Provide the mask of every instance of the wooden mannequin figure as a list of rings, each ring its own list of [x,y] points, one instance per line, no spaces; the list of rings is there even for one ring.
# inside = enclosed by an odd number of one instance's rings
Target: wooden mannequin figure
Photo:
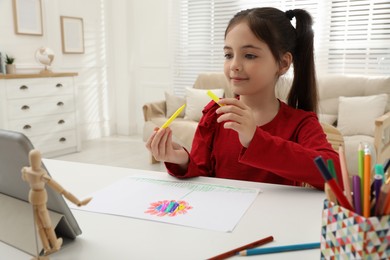
[[[49,185],[52,189],[61,194],[70,201],[78,206],[82,206],[88,204],[92,198],[88,198],[82,201],[78,199],[72,194],[67,191],[59,184],[51,178],[48,174],[41,166],[41,153],[37,150],[31,150],[29,154],[30,167],[23,167],[22,172],[22,179],[30,184],[29,201],[33,205],[34,220],[37,227],[38,233],[42,243],[44,251],[44,256],[59,250],[62,244],[62,238],[57,238],[52,225],[48,210],[46,205],[47,201],[47,193],[45,188],[45,184]]]

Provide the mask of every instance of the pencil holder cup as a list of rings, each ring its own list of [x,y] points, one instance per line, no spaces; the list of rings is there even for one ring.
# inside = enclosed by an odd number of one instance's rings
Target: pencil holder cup
[[[390,259],[390,215],[379,217],[372,217],[366,218],[331,202],[325,199],[322,214],[321,245],[321,259]]]

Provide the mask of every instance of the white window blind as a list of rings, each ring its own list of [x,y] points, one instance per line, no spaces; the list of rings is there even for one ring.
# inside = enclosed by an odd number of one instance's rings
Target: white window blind
[[[317,66],[319,72],[332,73],[390,75],[390,1],[386,0],[375,1],[371,0],[334,0],[332,1],[327,1],[327,7],[328,15],[323,18],[330,20],[320,29],[320,33],[326,35],[319,44],[318,49]]]
[[[173,81],[175,94],[184,95],[185,87],[191,87],[200,72],[222,72],[224,59],[223,49],[224,43],[224,32],[229,21],[237,11],[250,8],[269,6],[285,10],[300,8],[309,11],[314,20],[316,65],[317,65],[317,74],[340,73],[379,74],[390,74],[390,2],[386,0],[329,0],[325,1],[311,0],[283,0],[275,1],[265,0],[261,1],[243,0],[177,0],[173,5],[172,26],[175,33],[172,42],[174,51],[173,64],[174,70]]]

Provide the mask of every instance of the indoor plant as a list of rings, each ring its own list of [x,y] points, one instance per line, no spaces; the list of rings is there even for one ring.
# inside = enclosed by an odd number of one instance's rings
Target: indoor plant
[[[6,62],[6,70],[7,74],[14,74],[16,70],[14,62],[15,60],[15,58],[10,56],[6,55],[5,64]]]

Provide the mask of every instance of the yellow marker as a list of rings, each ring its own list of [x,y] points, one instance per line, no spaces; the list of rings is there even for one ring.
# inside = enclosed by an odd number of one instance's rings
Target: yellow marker
[[[217,102],[219,102],[219,97],[216,96],[212,91],[208,90],[207,93],[208,96],[220,106],[223,106]]]
[[[161,127],[162,129],[167,128],[178,115],[182,112],[186,105],[185,104],[179,108]]]

